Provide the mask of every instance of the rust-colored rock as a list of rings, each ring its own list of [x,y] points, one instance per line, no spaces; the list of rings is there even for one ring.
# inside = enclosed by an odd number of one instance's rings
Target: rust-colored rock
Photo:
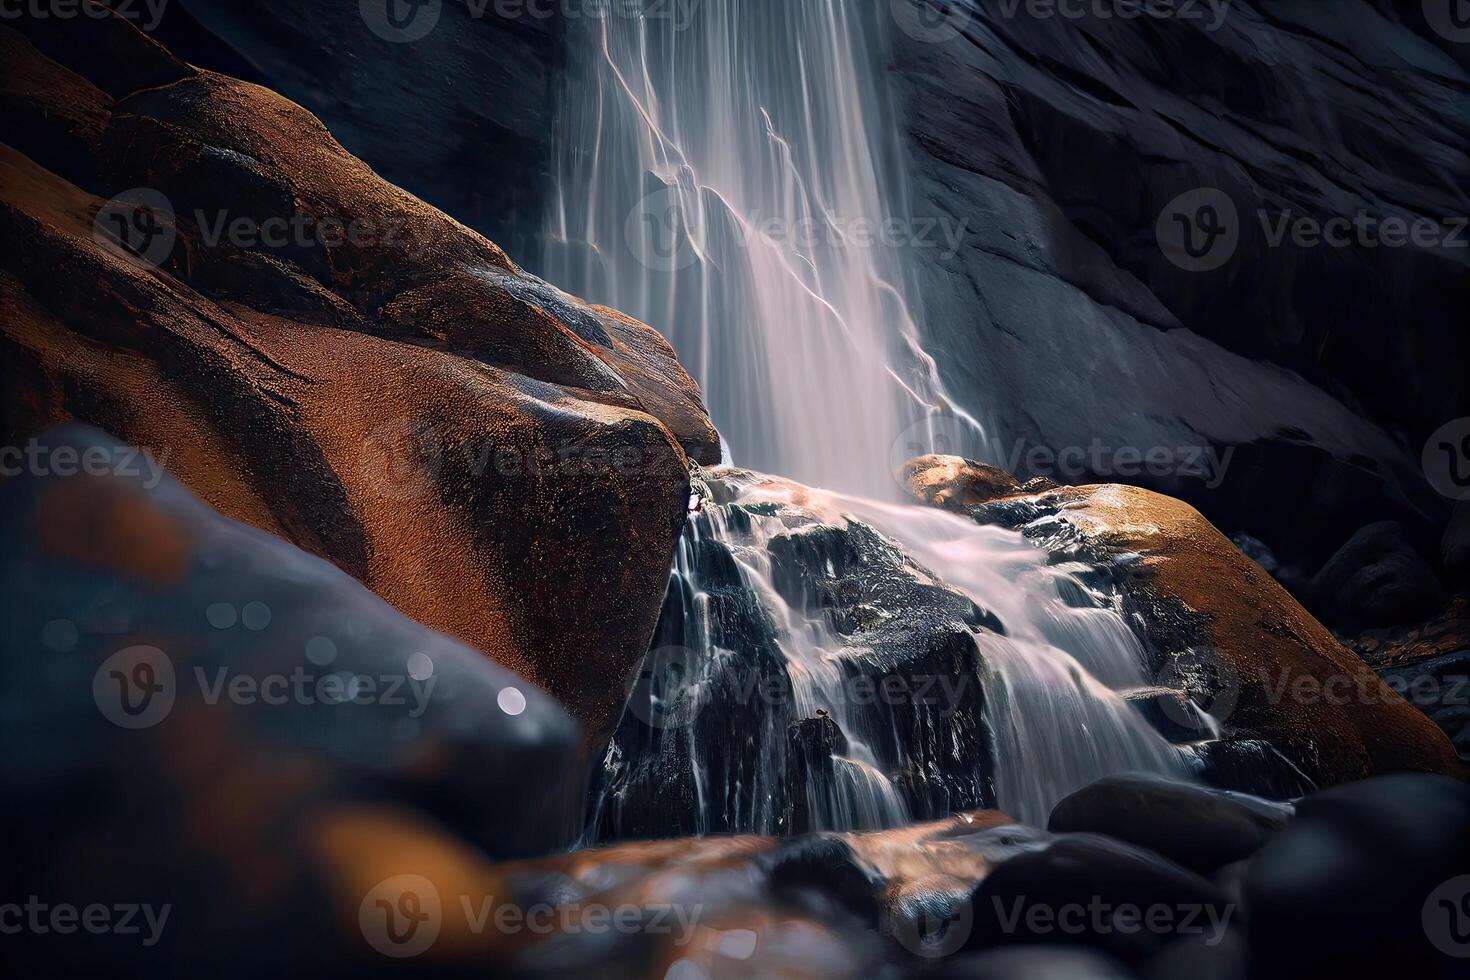
[[[343,149],[310,113],[266,89],[185,66],[123,20],[84,17],[67,24],[23,19],[0,31],[0,104],[10,108],[0,155],[0,378],[8,393],[0,433],[11,446],[60,421],[84,420],[165,458],[170,470],[215,508],[332,560],[417,621],[460,638],[555,694],[584,724],[592,740],[609,730],[622,704],[621,679],[648,645],[685,509],[689,461],[718,461],[718,440],[697,388],[662,337],[642,323],[580,301],[520,270],[496,245],[379,177]]]
[[[1308,613],[1270,575],[1243,554],[1195,509],[1177,500],[1133,486],[1103,485],[1061,488],[1037,494],[1019,494],[961,509],[980,521],[1022,527],[1038,517],[1060,520],[1064,533],[1050,520],[1042,543],[1066,548],[1070,554],[1112,564],[1145,629],[1144,645],[1159,657],[1160,684],[1181,685],[1223,723],[1228,738],[1266,740],[1304,773],[1326,785],[1400,770],[1470,776],[1444,734]],[[952,457],[934,457],[910,464],[910,484],[923,488],[922,500],[955,500],[967,492],[963,486],[945,487],[946,478],[961,478],[977,465]]]
[[[900,478],[913,495],[929,505],[950,509],[960,509],[985,503],[1020,492],[1022,484],[1001,468],[952,456],[928,455],[911,460],[901,468]]]

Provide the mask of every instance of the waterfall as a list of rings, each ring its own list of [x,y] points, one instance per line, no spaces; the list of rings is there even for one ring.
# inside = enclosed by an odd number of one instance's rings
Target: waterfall
[[[629,709],[609,748],[595,791],[592,840],[745,831],[771,833],[887,827],[990,805],[1041,824],[1061,797],[1105,775],[1138,770],[1186,776],[1189,750],[1170,744],[1119,694],[1149,686],[1142,651],[1108,594],[1100,594],[1013,533],[930,508],[874,502],[724,468],[709,475],[718,501],[693,518],[681,543],[653,650],[630,686]]]
[[[1105,774],[1134,769],[1183,774],[1184,760],[1118,693],[1146,683],[1139,643],[1105,598],[1077,603],[1081,588],[1019,536],[925,508],[901,505],[895,465],[929,451],[991,456],[982,425],[948,398],[922,342],[909,292],[910,266],[925,256],[907,202],[904,141],[885,85],[891,4],[866,0],[704,0],[649,5],[647,16],[629,16],[625,3],[567,25],[568,60],[544,269],[559,286],[641,318],[665,334],[701,384],[730,456],[741,465],[853,496],[782,484],[779,493],[729,468],[714,476],[721,500],[691,519],[679,548],[657,639],[631,686],[628,709],[599,772],[590,831],[593,839],[750,831],[769,833],[876,827],[994,805],[1042,823],[1058,798]],[[942,703],[855,702],[857,681],[911,685],[932,673],[956,682]],[[864,575],[880,581],[888,592],[848,606]]]
[[[699,381],[728,449],[743,466],[879,498],[896,499],[892,463],[939,448],[974,455],[983,448],[982,428],[945,398],[933,361],[924,353],[906,292],[905,256],[943,246],[936,222],[913,222],[905,212],[904,150],[883,81],[888,41],[888,3],[842,0],[763,2],[651,3],[646,18],[616,13],[573,23],[555,206],[544,265],[551,280],[575,293],[634,315],[664,332]]]

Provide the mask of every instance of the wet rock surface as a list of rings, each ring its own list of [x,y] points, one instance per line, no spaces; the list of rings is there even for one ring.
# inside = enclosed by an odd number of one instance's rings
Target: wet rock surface
[[[977,505],[948,505],[977,521],[1015,528],[1058,562],[1084,562],[1100,586],[1120,593],[1130,623],[1146,649],[1157,687],[1185,692],[1192,709],[1159,694],[1139,708],[1164,716],[1162,730],[1174,740],[1200,742],[1202,771],[1218,775],[1224,788],[1282,794],[1397,770],[1462,773],[1452,746],[1430,722],[1291,598],[1283,588],[1188,505],[1136,487],[1096,486],[1008,496]],[[951,459],[936,457],[929,462],[944,473],[963,472]],[[1264,744],[1246,750],[1213,745],[1221,740]]]
[[[827,826],[864,826],[876,816],[866,808],[895,791],[915,820],[993,804],[982,663],[973,638],[979,631],[1005,632],[999,619],[913,562],[896,544],[855,518],[832,524],[796,503],[739,502],[740,484],[770,479],[735,471],[706,474],[715,502],[695,518],[681,548],[649,655],[630,681],[632,696],[593,789],[594,825],[599,839],[755,830],[786,834]],[[814,632],[820,633],[832,658],[809,662],[783,653]],[[847,758],[852,738],[859,738],[872,758]],[[841,695],[835,703],[811,700],[813,684],[819,696]]]
[[[1354,626],[1384,626],[1423,620],[1440,608],[1445,598],[1443,587],[1432,565],[1418,553],[1402,525],[1386,520],[1360,529],[1330,558],[1305,588],[1309,603],[1320,618],[1350,629]]]
[[[1419,460],[1426,441],[1441,425],[1470,413],[1459,311],[1470,288],[1470,256],[1449,231],[1469,209],[1470,152],[1455,106],[1468,81],[1465,48],[1429,22],[1444,6],[1412,2],[1261,0],[1156,6],[1164,16],[1126,16],[1116,4],[996,4],[977,0],[903,0],[891,71],[913,146],[914,214],[971,219],[960,248],[921,262],[927,345],[955,393],[982,392],[1002,465],[1021,479],[1038,474],[1070,483],[1136,483],[1190,502],[1226,533],[1248,532],[1309,576],[1358,530],[1373,521],[1400,520],[1424,550],[1440,538],[1450,502],[1430,489]],[[1202,231],[1198,208],[1214,203],[1230,226],[1202,267],[1172,260],[1163,247],[1171,220]],[[1377,232],[1390,217],[1407,225],[1423,217],[1440,229],[1427,244],[1386,247]],[[1336,248],[1293,233],[1302,222],[1365,221]]]
[[[6,936],[7,963],[21,976],[84,975],[103,970],[183,976],[207,960],[216,976],[254,976],[286,966],[327,976],[447,975],[673,977],[825,977],[990,976],[1021,967],[1039,976],[1296,976],[1326,955],[1344,972],[1364,963],[1410,965],[1418,976],[1455,976],[1459,909],[1470,892],[1470,790],[1452,779],[1404,774],[1341,786],[1286,805],[1153,777],[1117,776],[1085,788],[1058,805],[1045,831],[989,810],[872,832],[696,837],[564,851],[581,813],[574,796],[581,746],[574,723],[552,700],[466,646],[409,622],[339,569],[261,531],[223,518],[160,470],[156,479],[128,475],[23,476],[0,484],[0,522],[10,546],[0,558],[0,579],[12,600],[1,611],[0,791],[27,804],[3,810],[10,878],[44,925]],[[138,933],[51,930],[68,906],[138,910]],[[834,719],[819,713],[780,732],[819,759],[843,749]],[[47,437],[47,449],[116,460],[121,445],[95,430],[71,426]],[[650,703],[679,715],[656,691]]]
[[[590,742],[602,743],[621,709],[620,693],[593,680],[585,664],[619,677],[643,649],[657,619],[670,553],[683,525],[690,460],[718,460],[718,441],[696,386],[657,332],[614,311],[591,307],[520,270],[498,246],[383,179],[346,151],[309,112],[266,89],[187,65],[137,28],[89,3],[87,17],[6,19],[4,95],[18,110],[6,123],[0,155],[0,225],[10,245],[0,259],[0,372],[8,393],[0,423],[6,445],[20,445],[50,425],[75,418],[160,455],[185,484],[222,512],[288,540],[353,574],[405,614],[463,640],[553,693],[583,721]]]

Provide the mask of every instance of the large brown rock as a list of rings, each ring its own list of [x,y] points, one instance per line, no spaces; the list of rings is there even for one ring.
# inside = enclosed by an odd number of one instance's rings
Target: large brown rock
[[[340,146],[311,114],[266,89],[185,66],[123,21],[87,17],[68,35],[59,23],[22,19],[1,30],[0,106],[13,107],[0,138],[0,377],[8,391],[0,432],[10,445],[64,419],[88,421],[164,458],[170,470],[220,512],[284,537],[353,574],[408,616],[469,643],[556,695],[596,737],[609,729],[622,705],[621,679],[649,642],[686,507],[689,462],[718,460],[718,441],[697,387],[657,332],[620,314],[586,304],[523,272],[494,244],[379,177]]]
[[[1222,726],[1224,736],[1233,741],[1265,741],[1316,783],[1331,784],[1402,770],[1468,775],[1444,734],[1299,605],[1279,584],[1186,503],[1143,489],[1118,485],[1064,487],[1036,494],[1016,493],[967,506],[963,486],[947,494],[934,488],[946,474],[966,474],[972,465],[954,458],[933,457],[927,473],[910,474],[911,484],[929,488],[924,496],[983,522],[1013,526],[1063,559],[1089,561],[1112,580],[1144,643],[1161,686],[1182,690]]]

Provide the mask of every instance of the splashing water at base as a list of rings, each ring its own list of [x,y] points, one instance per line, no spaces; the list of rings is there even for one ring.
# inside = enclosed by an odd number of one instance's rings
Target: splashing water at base
[[[966,518],[927,507],[890,504],[810,489],[802,494],[803,505],[829,523],[859,520],[892,539],[921,566],[937,571],[944,584],[994,612],[1006,628],[1006,635],[984,630],[975,636],[988,677],[986,689],[995,748],[994,786],[997,807],[1024,821],[1044,825],[1052,807],[1064,796],[1103,776],[1128,771],[1147,771],[1185,778],[1191,770],[1184,752],[1164,740],[1117,692],[1149,685],[1141,646],[1117,610],[1095,595],[1095,605],[1082,607],[1065,597],[1089,594],[1089,590],[1065,570],[1047,566],[1045,555],[1014,531],[978,525]],[[768,484],[752,488],[744,500],[791,500],[790,491]]]
[[[670,16],[613,14],[569,23],[566,107],[557,144],[557,190],[544,265],[549,277],[574,292],[637,316],[665,333],[698,380],[730,454],[743,465],[863,496],[801,491],[818,525],[847,527],[849,518],[879,530],[951,589],[996,612],[1007,633],[976,629],[970,652],[986,704],[961,717],[874,714],[850,703],[852,652],[821,609],[794,603],[772,563],[771,545],[794,531],[772,517],[717,506],[686,529],[671,583],[675,640],[690,668],[663,693],[702,712],[722,702],[745,727],[662,723],[631,741],[615,739],[594,823],[615,836],[651,834],[633,798],[653,785],[697,796],[694,822],[659,825],[659,832],[788,831],[794,826],[848,828],[882,826],[993,802],[1022,819],[1044,822],[1052,802],[1101,775],[1132,769],[1183,775],[1185,763],[1115,692],[1146,683],[1140,647],[1115,609],[1075,602],[1086,590],[1015,534],[928,509],[901,506],[895,465],[927,451],[996,458],[980,424],[946,395],[906,294],[912,264],[930,257],[911,236],[901,244],[880,230],[907,228],[905,145],[884,84],[891,4],[865,0],[703,1]],[[787,684],[787,702],[750,711],[739,685],[756,674]],[[739,505],[757,504],[770,487],[743,485]],[[729,628],[732,607],[743,610],[742,629]],[[917,784],[941,787],[929,798],[915,793]]]
[[[678,647],[684,662],[678,677],[659,694],[683,714],[642,741],[641,727],[622,728],[609,755],[614,761],[593,821],[602,837],[681,831],[777,833],[885,827],[993,805],[1024,821],[1043,824],[1059,799],[1105,775],[1141,770],[1189,779],[1189,756],[1158,734],[1118,692],[1148,686],[1142,652],[1116,608],[1015,533],[926,507],[895,505],[815,490],[741,471],[721,471],[711,477],[731,503],[711,507],[692,523],[680,547],[672,588]],[[903,675],[886,653],[863,645],[893,619],[954,616],[944,596],[957,593],[991,615],[964,633],[975,657],[943,667],[956,673],[935,692],[982,692],[933,712],[882,699],[853,701],[858,666],[879,676],[869,691]],[[900,596],[889,606],[854,599],[868,620],[839,633],[832,620],[849,618],[847,609],[795,600],[843,580],[843,547],[832,548],[799,567],[787,557],[806,540],[822,540],[829,530],[840,543],[863,528],[871,528],[894,554],[907,556],[903,574],[931,589],[916,603],[884,583],[875,593]],[[629,764],[646,764],[666,779],[669,769],[687,768],[698,788],[698,819],[692,827],[637,826],[639,808],[669,806],[669,783],[634,785]],[[790,695],[756,704],[745,673],[771,652]],[[747,598],[769,618],[772,634],[731,624],[730,609]],[[812,757],[811,722],[818,719],[836,735]],[[709,556],[728,548],[734,570]],[[731,741],[731,729],[748,735],[747,749]]]

